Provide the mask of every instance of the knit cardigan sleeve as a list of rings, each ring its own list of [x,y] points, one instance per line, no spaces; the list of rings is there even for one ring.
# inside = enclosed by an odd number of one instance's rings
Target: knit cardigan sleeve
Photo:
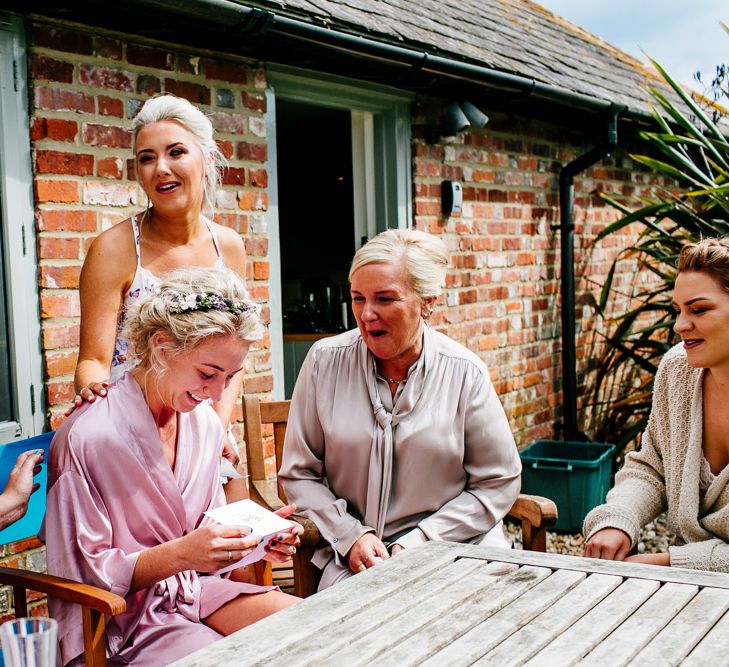
[[[640,449],[627,455],[622,469],[617,473],[613,489],[608,493],[605,504],[598,506],[589,513],[584,521],[583,532],[588,540],[598,531],[605,528],[618,528],[629,536],[632,548],[637,542],[641,528],[667,508],[667,501],[662,446],[667,440],[668,418],[667,414],[669,396],[666,364],[661,363],[656,377],[651,411],[646,429],[642,435]]]
[[[729,544],[718,537],[706,540],[689,543],[679,546],[669,546],[670,566],[729,573]]]

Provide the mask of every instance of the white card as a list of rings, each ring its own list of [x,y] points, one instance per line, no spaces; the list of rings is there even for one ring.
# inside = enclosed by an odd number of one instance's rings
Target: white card
[[[217,571],[216,574],[221,574],[230,570],[258,561],[266,555],[265,547],[274,536],[281,532],[288,532],[294,524],[261,506],[250,499],[244,499],[208,511],[204,513],[208,518],[225,525],[242,525],[251,527],[251,534],[264,538],[253,551],[245,557],[232,563]]]

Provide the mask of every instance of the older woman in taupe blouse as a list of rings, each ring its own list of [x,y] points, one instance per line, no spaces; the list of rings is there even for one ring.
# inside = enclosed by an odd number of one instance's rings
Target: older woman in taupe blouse
[[[444,282],[449,255],[439,238],[416,230],[389,230],[373,238],[355,254],[350,273],[352,303],[358,329],[316,342],[301,369],[293,395],[280,476],[290,502],[317,524],[328,545],[315,553],[314,563],[323,570],[320,589],[373,566],[395,554],[431,539],[508,545],[501,521],[519,494],[521,465],[510,428],[483,362],[476,355],[426,324]]]

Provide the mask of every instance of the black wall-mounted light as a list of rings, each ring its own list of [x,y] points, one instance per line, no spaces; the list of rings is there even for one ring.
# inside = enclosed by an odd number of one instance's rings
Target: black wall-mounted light
[[[484,127],[488,122],[488,116],[482,112],[473,104],[467,101],[463,101],[459,105],[471,126],[477,129]]]
[[[441,124],[441,136],[454,136],[469,127],[471,123],[460,106],[455,102],[451,102],[444,108]]]
[[[444,108],[441,120],[440,125],[429,128],[429,143],[437,143],[441,137],[449,137],[454,136],[470,127],[477,129],[484,127],[488,122],[488,117],[474,105],[466,100],[461,102],[449,102]]]

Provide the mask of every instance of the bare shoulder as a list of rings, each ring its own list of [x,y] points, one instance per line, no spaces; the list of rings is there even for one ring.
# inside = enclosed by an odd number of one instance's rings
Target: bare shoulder
[[[112,278],[116,281],[125,282],[136,269],[136,253],[131,220],[127,219],[106,230],[97,236],[89,247],[83,268],[83,273],[94,274],[102,270],[107,277]]]
[[[226,265],[236,270],[244,275],[245,267],[246,250],[244,242],[241,236],[236,230],[214,223],[216,232],[219,242],[222,255]]]

